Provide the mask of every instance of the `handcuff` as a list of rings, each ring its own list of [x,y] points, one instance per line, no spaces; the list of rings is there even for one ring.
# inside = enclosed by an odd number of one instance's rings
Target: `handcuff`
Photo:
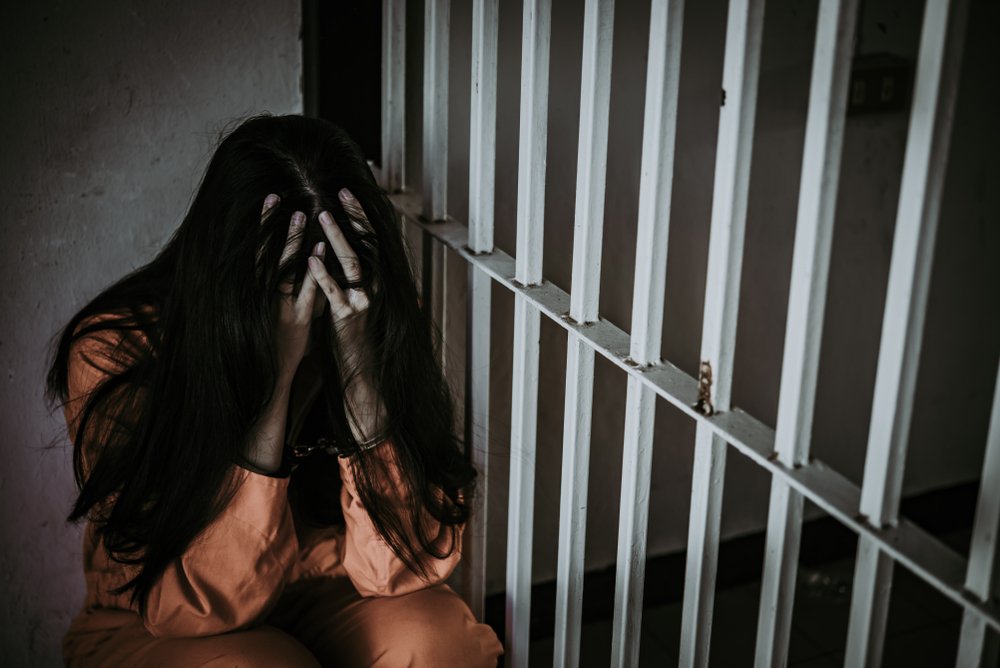
[[[301,460],[319,451],[329,455],[335,455],[342,458],[346,458],[359,452],[371,449],[384,442],[387,438],[387,434],[380,434],[375,437],[361,443],[354,447],[346,447],[338,443],[335,439],[320,437],[315,444],[301,444],[289,445],[287,450],[292,460]]]

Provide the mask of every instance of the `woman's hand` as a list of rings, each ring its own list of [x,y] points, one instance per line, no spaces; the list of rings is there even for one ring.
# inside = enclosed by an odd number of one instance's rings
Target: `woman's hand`
[[[294,281],[286,281],[279,288],[281,295],[275,323],[275,329],[279,376],[271,400],[250,430],[245,447],[246,463],[258,472],[268,474],[278,471],[282,461],[287,413],[292,383],[297,369],[307,349],[312,312],[316,291],[316,282],[307,271],[297,296],[294,292]],[[302,230],[305,220],[304,214],[295,211],[291,219],[287,238],[280,263],[284,263],[298,251],[302,242]],[[265,200],[262,212],[262,219],[278,202],[278,196],[271,194]],[[323,245],[321,241],[314,249],[315,254],[323,254]]]
[[[281,294],[275,326],[278,356],[279,386],[290,387],[298,367],[308,348],[310,326],[316,291],[316,284],[311,272],[306,272],[297,296],[294,291],[294,283],[291,279],[278,286]],[[297,253],[302,243],[302,232],[305,221],[305,214],[297,211],[292,215],[287,237],[280,264],[283,264]],[[277,195],[269,195],[264,204],[263,217],[278,201]],[[313,254],[322,256],[324,251],[322,241],[313,250]]]
[[[351,288],[344,291],[328,273],[324,264],[317,256],[311,256],[308,261],[310,273],[325,295],[330,305],[330,317],[342,356],[341,364],[347,383],[344,391],[354,436],[360,443],[376,437],[385,424],[385,408],[373,385],[366,329],[366,319],[369,297],[362,288]],[[332,250],[342,266],[346,280],[354,284],[361,281],[361,266],[356,254],[330,213],[324,210],[318,218]],[[368,224],[366,215],[355,197],[345,188],[340,191],[339,197],[354,226],[363,231]]]

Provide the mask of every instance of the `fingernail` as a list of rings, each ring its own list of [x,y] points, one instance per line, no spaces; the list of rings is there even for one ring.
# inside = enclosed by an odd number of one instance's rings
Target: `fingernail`
[[[314,248],[313,255],[316,256],[322,256],[325,251],[325,245],[323,241],[317,242]]]
[[[295,212],[292,217],[291,224],[297,227],[303,225],[305,221],[305,215],[300,212]]]
[[[340,190],[338,194],[341,199],[345,200],[349,200],[353,199],[352,193],[345,187]]]
[[[268,209],[272,207],[277,203],[279,199],[278,195],[274,194],[270,194],[265,197],[263,208]]]
[[[319,216],[320,222],[325,225],[330,225],[334,222],[331,215],[328,211],[323,211]]]

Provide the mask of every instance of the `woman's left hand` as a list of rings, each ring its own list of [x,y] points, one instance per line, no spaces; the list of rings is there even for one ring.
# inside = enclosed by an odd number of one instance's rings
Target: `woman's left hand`
[[[312,255],[308,260],[310,273],[326,296],[330,306],[330,317],[342,356],[342,372],[346,375],[345,397],[354,435],[359,443],[374,438],[385,425],[385,408],[373,385],[366,329],[368,294],[361,288],[342,289],[330,275],[321,259]],[[318,218],[331,248],[342,266],[346,280],[352,284],[361,281],[361,267],[358,257],[330,213],[324,210]],[[367,224],[367,218],[361,206],[347,188],[340,190],[339,197],[353,224],[363,231]]]

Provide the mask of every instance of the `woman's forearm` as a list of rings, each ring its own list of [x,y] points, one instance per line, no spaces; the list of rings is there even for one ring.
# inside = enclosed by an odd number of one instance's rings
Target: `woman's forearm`
[[[280,381],[276,387],[272,398],[265,410],[249,433],[246,448],[246,457],[252,465],[266,472],[273,473],[280,468],[283,456],[285,432],[291,385],[290,382]]]

